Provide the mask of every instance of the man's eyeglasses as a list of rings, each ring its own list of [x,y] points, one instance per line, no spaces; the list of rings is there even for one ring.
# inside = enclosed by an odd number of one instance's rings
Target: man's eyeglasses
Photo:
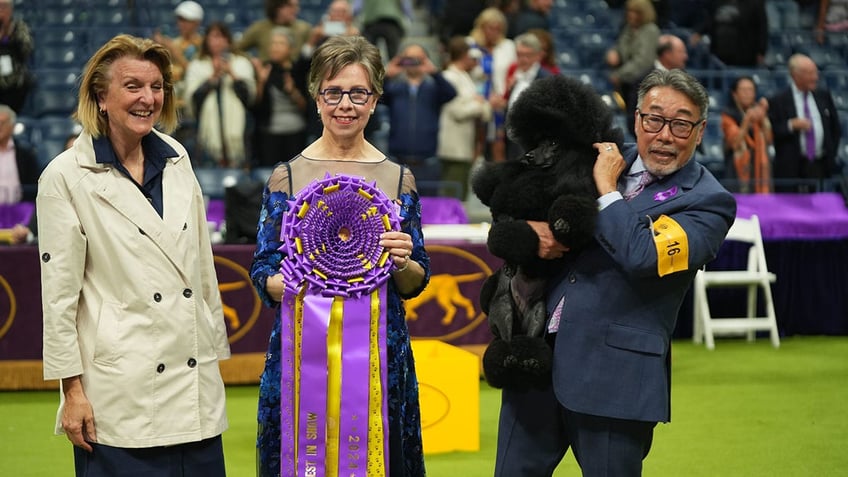
[[[347,94],[350,100],[354,104],[361,105],[366,104],[373,92],[370,91],[364,88],[353,88],[349,90],[343,90],[339,88],[328,88],[318,93],[323,97],[325,103],[329,105],[335,105],[341,102],[344,95]]]
[[[659,133],[667,123],[668,123],[671,134],[676,137],[681,139],[685,139],[689,138],[694,128],[700,124],[703,120],[695,122],[682,119],[672,119],[657,115],[648,113],[643,113],[637,110],[641,120],[642,129],[646,132],[651,133]]]

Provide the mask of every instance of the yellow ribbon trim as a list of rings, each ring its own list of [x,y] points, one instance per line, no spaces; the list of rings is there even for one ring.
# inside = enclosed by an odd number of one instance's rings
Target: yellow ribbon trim
[[[379,337],[380,313],[381,307],[379,292],[375,291],[371,293],[370,312],[369,367],[370,371],[369,386],[370,391],[368,424],[366,476],[371,477],[385,477],[384,443],[385,439],[382,415],[382,382],[380,368]]]
[[[370,193],[361,188],[358,191],[359,194],[370,201],[373,197],[374,196]]]
[[[304,298],[306,290],[306,286],[301,288],[295,301],[294,312],[294,335],[293,339],[294,361],[294,430],[299,429],[300,394],[301,376],[300,372],[302,361],[302,344],[303,322]],[[294,443],[295,469],[297,469],[298,439],[294,439]]]
[[[342,325],[344,306],[344,299],[340,297],[334,297],[331,307],[327,339],[328,353],[327,417],[326,462],[326,477],[338,477],[339,456],[340,422],[342,366]]]
[[[653,222],[654,240],[657,251],[657,259],[658,275],[661,277],[679,271],[688,270],[689,248],[688,237],[684,229],[673,219],[665,215],[661,215],[657,220]]]

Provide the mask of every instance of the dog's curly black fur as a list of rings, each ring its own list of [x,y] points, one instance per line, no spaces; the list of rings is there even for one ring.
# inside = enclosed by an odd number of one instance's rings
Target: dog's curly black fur
[[[486,280],[481,293],[481,307],[487,314],[495,338],[484,354],[483,365],[487,379],[492,386],[524,389],[530,386],[544,386],[550,381],[551,351],[544,338],[545,309],[543,298],[527,296],[523,290],[541,287],[546,278],[561,270],[563,259],[545,260],[538,257],[539,238],[526,221],[530,220],[547,222],[558,242],[569,247],[573,253],[591,245],[597,212],[597,193],[592,172],[597,153],[591,144],[599,142],[613,142],[621,146],[624,134],[613,125],[613,113],[591,87],[574,78],[557,75],[534,81],[508,110],[506,122],[507,134],[528,153],[501,163],[487,163],[472,176],[472,188],[475,194],[490,209],[493,220],[487,244],[491,253],[505,260],[505,266]]]

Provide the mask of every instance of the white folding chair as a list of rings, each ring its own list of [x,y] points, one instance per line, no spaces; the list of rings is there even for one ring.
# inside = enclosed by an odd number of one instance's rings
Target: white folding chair
[[[726,240],[746,243],[750,244],[748,255],[747,268],[743,270],[719,271],[698,270],[694,281],[693,332],[693,341],[697,343],[706,342],[707,349],[714,349],[714,336],[746,334],[748,341],[753,341],[757,331],[769,331],[773,347],[779,347],[779,336],[770,283],[776,282],[776,274],[768,272],[758,217],[754,215],[749,219],[737,218],[727,234]],[[711,287],[747,287],[747,313],[745,317],[715,318],[711,315],[707,290]],[[765,316],[757,316],[758,290],[762,292]]]

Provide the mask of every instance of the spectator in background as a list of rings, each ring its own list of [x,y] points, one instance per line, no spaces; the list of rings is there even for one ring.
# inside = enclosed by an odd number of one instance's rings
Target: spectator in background
[[[505,116],[508,108],[513,105],[520,95],[533,81],[553,75],[548,69],[542,67],[541,63],[544,53],[541,43],[534,33],[524,33],[515,38],[517,61],[509,70],[506,86],[507,90],[503,97],[493,98],[490,102],[493,110],[499,111]],[[506,159],[513,159],[524,153],[519,146],[507,137],[506,142]]]
[[[10,230],[10,242],[12,245],[27,244],[35,244],[37,240],[37,214],[34,209],[29,221],[26,225],[22,223],[17,224]],[[64,148],[66,150],[71,148],[78,136],[77,134],[72,134],[67,137]]]
[[[439,120],[442,106],[456,96],[456,90],[443,76],[431,61],[423,47],[417,44],[409,44],[389,62],[386,68],[386,77],[381,100],[388,108],[390,125],[388,151],[393,160],[410,168],[418,181],[432,182],[439,181],[441,177],[440,163],[436,154],[438,142]]]
[[[676,69],[685,69],[688,59],[688,52],[685,43],[678,36],[671,34],[662,34],[659,38],[657,48],[657,58],[654,63],[654,68],[667,70]]]
[[[291,40],[291,61],[297,61],[303,47],[308,41],[312,27],[308,22],[297,18],[300,8],[299,0],[266,0],[265,5],[266,18],[254,22],[244,31],[236,46],[238,50],[256,57],[262,61],[267,61],[269,56],[269,48],[271,36],[271,30],[276,27],[282,27],[287,29]]]
[[[725,167],[727,178],[736,179],[739,185],[738,191],[744,193],[754,192],[759,193],[771,193],[771,167],[768,149],[773,140],[773,132],[768,116],[768,101],[764,98],[757,99],[756,85],[750,76],[741,76],[732,83],[730,103],[721,112],[721,126],[724,137]]]
[[[491,101],[503,97],[506,91],[506,78],[508,69],[516,60],[516,51],[514,42],[510,39],[506,38],[507,20],[503,12],[495,7],[489,7],[481,12],[476,19],[474,27],[469,35],[473,47],[478,48],[482,53],[479,63],[479,67],[472,75],[478,84],[478,91]],[[494,112],[492,119],[485,128],[479,149],[488,149],[486,156],[488,160],[499,162],[505,160],[505,141],[504,122],[505,118],[502,112]]]
[[[815,30],[817,43],[825,43],[825,34],[839,32],[843,33],[848,32],[848,0],[820,0]]]
[[[773,174],[776,182],[780,179],[828,179],[838,172],[836,160],[841,136],[841,128],[837,110],[830,92],[826,89],[818,87],[819,74],[817,66],[808,56],[801,54],[793,54],[788,61],[788,70],[791,80],[788,88],[769,98],[768,116],[773,128],[775,152]],[[782,186],[776,183],[776,191],[805,191],[801,188]]]
[[[507,36],[513,39],[531,29],[540,29],[549,31],[551,27],[550,13],[553,6],[553,0],[523,0],[522,5],[517,14],[510,17]]]
[[[488,121],[491,116],[491,108],[486,98],[480,95],[472,78],[469,73],[476,67],[481,54],[480,50],[470,47],[465,36],[454,36],[448,43],[448,52],[450,63],[443,73],[444,78],[456,89],[456,97],[443,105],[440,116],[440,126],[438,136],[438,156],[441,162],[442,170],[441,178],[443,182],[460,183],[460,199],[466,200],[470,171],[476,156],[476,132],[478,123]]]
[[[555,43],[550,31],[538,28],[533,28],[526,31],[537,37],[542,47],[542,56],[541,63],[542,67],[555,74],[560,74],[561,72],[557,64],[556,52],[555,47]]]
[[[197,133],[194,114],[190,104],[185,101],[185,72],[189,62],[198,55],[202,45],[203,37],[199,31],[204,15],[203,9],[197,2],[189,0],[180,3],[174,10],[178,35],[174,37],[165,36],[158,30],[153,34],[153,39],[167,48],[172,57],[172,72],[178,109],[181,119],[180,124],[172,136],[192,150]]]
[[[178,32],[178,36],[172,37],[165,36],[158,30],[153,34],[153,39],[166,47],[171,55],[173,63],[172,67],[174,82],[179,83],[183,78],[188,62],[198,54],[204,38],[198,31],[203,20],[204,12],[200,4],[189,0],[180,3],[174,10]]]
[[[359,35],[361,31],[353,24],[353,14],[351,4],[346,0],[333,0],[328,6],[325,14],[320,22],[311,29],[308,41],[303,47],[301,52],[302,56],[310,58],[314,49],[329,37],[339,35]]]
[[[190,101],[197,121],[197,143],[201,153],[201,163],[213,163],[223,167],[245,167],[248,154],[245,140],[247,132],[247,109],[253,105],[256,94],[256,83],[254,67],[248,58],[231,50],[232,36],[227,25],[221,22],[214,22],[208,25],[199,56],[190,62],[186,74],[186,101]]]
[[[764,0],[714,0],[708,3],[707,13],[700,24],[696,26],[690,40],[692,46],[698,45],[704,35],[708,35],[710,39],[710,52],[726,65],[752,67],[764,64],[768,43],[768,23]]]
[[[0,0],[0,104],[7,105],[19,114],[33,86],[33,77],[29,69],[30,60],[34,47],[33,40],[28,26],[23,20],[14,18],[14,2],[10,0]]]
[[[379,47],[379,39],[385,43],[386,52],[389,58],[395,57],[401,43],[405,36],[405,22],[411,22],[414,17],[413,6],[411,0],[352,0],[354,15],[358,17],[363,28],[361,33],[371,43]]]
[[[13,136],[14,127],[17,121],[17,115],[13,109],[7,105],[0,103],[0,204],[15,204],[21,201],[35,201],[38,178],[40,172],[36,156],[32,150],[16,142]]]
[[[292,62],[290,54],[290,39],[286,30],[282,28],[276,28],[271,31],[272,36],[269,48],[269,60],[263,63],[254,58],[254,63],[257,73],[257,89],[256,102],[253,109],[255,124],[255,151],[256,165],[260,167],[270,167],[281,161],[287,161],[301,152],[306,145],[307,137],[306,111],[308,94],[306,80],[309,65],[308,61],[302,60]]]
[[[625,114],[629,133],[634,133],[636,91],[641,80],[646,74],[652,70],[657,56],[657,46],[660,35],[660,31],[655,21],[655,9],[649,0],[626,0],[626,23],[617,38],[614,47],[606,52],[606,63],[610,69],[609,78],[610,82],[620,95],[625,105]]]

